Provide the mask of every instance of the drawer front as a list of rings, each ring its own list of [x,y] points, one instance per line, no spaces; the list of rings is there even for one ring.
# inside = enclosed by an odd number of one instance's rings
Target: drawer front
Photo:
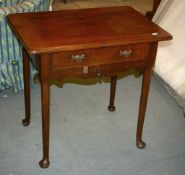
[[[142,44],[130,45],[122,46],[102,47],[103,48],[89,49],[70,51],[66,51],[59,53],[54,53],[52,56],[52,69],[71,68],[81,66],[99,65],[104,64],[108,64],[126,62],[141,60],[145,60],[149,51],[149,44],[146,43]]]

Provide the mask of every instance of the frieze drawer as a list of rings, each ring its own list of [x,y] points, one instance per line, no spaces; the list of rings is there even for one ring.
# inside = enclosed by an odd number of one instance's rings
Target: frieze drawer
[[[74,67],[83,66],[95,65],[100,64],[108,64],[126,62],[140,60],[146,60],[149,49],[149,45],[147,43],[143,43],[141,44],[136,44],[124,46],[116,46],[99,48],[87,49],[71,51],[66,51],[58,53],[54,53],[52,56],[52,69],[70,68]]]

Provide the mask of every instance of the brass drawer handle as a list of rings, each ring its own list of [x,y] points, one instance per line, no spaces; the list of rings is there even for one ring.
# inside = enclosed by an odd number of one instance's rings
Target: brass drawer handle
[[[130,57],[128,56],[132,55],[133,51],[131,50],[120,50],[120,56],[126,57]]]
[[[76,55],[72,55],[71,58],[73,61],[80,62],[85,59],[85,56],[87,55],[83,54],[78,54]]]

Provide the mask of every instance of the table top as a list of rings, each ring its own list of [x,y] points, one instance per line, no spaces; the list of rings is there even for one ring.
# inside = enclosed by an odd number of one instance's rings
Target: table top
[[[35,54],[57,52],[61,51],[82,49],[104,47],[118,45],[123,45],[139,43],[146,42],[152,42],[172,39],[172,36],[167,32],[149,20],[141,14],[134,9],[128,6],[119,6],[115,7],[111,7],[95,8],[72,10],[68,10],[48,12],[21,13],[8,15],[8,21],[11,28],[20,42],[21,42],[30,54]]]

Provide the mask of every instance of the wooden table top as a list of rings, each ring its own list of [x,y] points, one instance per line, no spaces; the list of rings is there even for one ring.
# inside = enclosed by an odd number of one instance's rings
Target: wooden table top
[[[127,6],[119,6],[117,7],[112,7],[96,8],[86,9],[70,10],[47,12],[21,13],[8,15],[8,20],[9,24],[16,36],[21,42],[30,54],[48,53],[69,50],[73,50],[91,48],[103,47],[108,46],[132,44],[137,43],[158,41],[172,39],[172,36],[167,32],[162,29],[152,22],[147,19],[141,14],[132,8]]]

